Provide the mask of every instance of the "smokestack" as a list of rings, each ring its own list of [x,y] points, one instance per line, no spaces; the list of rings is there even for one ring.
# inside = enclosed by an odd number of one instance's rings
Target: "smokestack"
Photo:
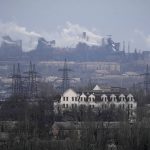
[[[86,36],[86,32],[83,32],[82,36],[84,40],[85,38],[86,40],[87,34]]]
[[[125,53],[125,41],[123,41],[123,49],[122,49]]]
[[[128,53],[130,53],[130,40],[128,43]]]

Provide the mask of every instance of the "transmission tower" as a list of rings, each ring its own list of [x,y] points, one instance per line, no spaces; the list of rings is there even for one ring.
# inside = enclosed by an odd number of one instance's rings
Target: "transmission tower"
[[[147,63],[146,72],[144,74],[140,74],[144,76],[144,88],[145,94],[146,96],[149,92],[150,88],[150,76],[149,67]]]
[[[62,83],[61,89],[62,87],[62,92],[63,92],[69,88],[70,86],[70,82],[68,81],[72,80],[68,77],[68,72],[72,71],[72,70],[68,68],[67,62],[66,58],[65,60],[63,69],[60,69],[58,70],[63,72]]]
[[[20,64],[17,65],[17,69],[15,65],[13,65],[13,73],[11,77],[12,79],[12,95],[18,96],[22,96],[30,98],[33,98],[38,96],[37,87],[37,77],[38,77],[35,67],[35,65],[30,62],[29,69],[29,71],[25,72],[22,74],[21,75],[20,68]]]
[[[24,73],[28,74],[27,75],[26,80],[27,78],[26,83],[27,88],[26,86],[27,90],[26,88],[27,92],[26,90],[27,93],[27,96],[30,98],[36,97],[38,95],[37,92],[38,94],[37,89],[37,73],[35,68],[35,64],[32,64],[32,62],[30,62],[29,69],[29,71]]]
[[[20,70],[20,65],[18,62],[17,67],[17,69],[15,65],[13,65],[13,73],[11,77],[12,79],[12,94],[15,96],[22,96],[23,89],[22,86],[22,78]]]
[[[146,72],[142,74],[141,74],[135,76],[143,76],[144,77],[144,81],[142,82],[137,83],[136,85],[138,85],[142,84],[144,87],[144,94],[147,96],[150,91],[150,75],[148,63],[146,67]]]

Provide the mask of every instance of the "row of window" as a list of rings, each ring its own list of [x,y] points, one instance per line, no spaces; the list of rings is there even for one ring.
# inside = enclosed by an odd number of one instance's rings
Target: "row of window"
[[[89,97],[88,101],[89,100],[90,101],[94,101],[96,99],[93,97]],[[78,101],[78,98],[76,97],[72,97],[72,101]],[[80,97],[80,101],[86,101],[86,98],[84,97]],[[68,101],[68,97],[63,97],[63,101]],[[107,102],[108,100],[106,96],[105,98],[104,96],[103,101]],[[113,98],[110,100],[117,101],[117,99],[115,98]],[[123,101],[127,100],[125,98],[121,98],[122,102]],[[131,102],[133,99],[134,98],[131,98]]]
[[[72,97],[72,101],[77,101],[78,100],[77,97]]]
[[[63,104],[63,108],[68,108],[68,104]]]
[[[77,97],[72,97],[72,101],[78,101]],[[68,101],[68,97],[63,97],[63,101]]]
[[[63,101],[68,101],[68,97],[63,97]]]
[[[107,104],[103,104],[102,107],[102,109],[104,109],[108,108],[108,105]],[[118,106],[122,109],[125,109],[125,104],[122,104]],[[133,108],[133,104],[128,104],[127,108],[132,109]],[[77,108],[77,104],[71,104],[72,109],[73,108]],[[63,104],[63,108],[67,108],[70,106],[67,104]],[[89,105],[90,108],[94,108],[96,106],[93,105]],[[115,104],[111,104],[110,107],[116,107]],[[80,106],[86,107],[86,105],[81,104]]]
[[[63,108],[68,108],[70,106],[67,104],[63,104],[63,106],[62,104]],[[71,104],[72,109],[73,108],[77,108],[77,104]],[[96,106],[92,105],[89,105],[90,108],[94,108]],[[87,106],[85,105],[79,105],[85,107]]]
[[[122,109],[125,109],[126,107],[126,105],[125,104],[121,104],[118,106]],[[133,104],[129,104],[128,103],[127,108],[132,109],[133,108]],[[103,104],[102,107],[103,108],[107,108],[108,106],[107,104]],[[115,104],[111,104],[110,107],[114,108],[115,107],[117,106]]]

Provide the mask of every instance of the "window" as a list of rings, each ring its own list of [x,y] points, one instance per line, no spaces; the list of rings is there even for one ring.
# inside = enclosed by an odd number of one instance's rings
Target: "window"
[[[66,101],[68,101],[68,97],[66,97]]]
[[[66,108],[68,108],[68,104],[66,104]]]
[[[77,101],[77,97],[75,97],[75,101]]]
[[[125,101],[125,97],[124,96],[123,101]]]
[[[94,105],[92,105],[92,108],[94,108]]]
[[[65,101],[65,97],[63,97],[63,101]]]
[[[74,97],[72,97],[72,101],[74,101]]]
[[[90,96],[89,101],[91,101],[91,97]]]
[[[65,108],[65,104],[63,104],[63,108]]]
[[[82,107],[80,108],[85,108],[85,105],[83,104],[79,105]]]
[[[133,104],[131,104],[131,108],[133,108]]]
[[[115,104],[111,104],[110,106],[111,108],[115,108]]]
[[[125,109],[125,104],[121,104],[119,105],[120,109]]]
[[[122,104],[122,108],[124,109],[125,108],[125,104]]]
[[[130,109],[130,104],[128,104],[128,109]]]
[[[107,105],[106,104],[102,104],[102,109],[106,109],[107,107]]]
[[[120,97],[121,101],[125,101],[125,99],[124,95],[121,95]]]
[[[86,101],[86,98],[84,98],[84,101]]]
[[[74,104],[72,104],[72,109],[74,106]]]
[[[112,101],[116,102],[117,100],[115,96],[114,98],[113,96]]]
[[[133,114],[133,111],[129,111],[129,116],[133,116],[134,112]]]
[[[94,102],[94,97],[92,99]]]
[[[82,97],[80,97],[81,102],[82,101]]]

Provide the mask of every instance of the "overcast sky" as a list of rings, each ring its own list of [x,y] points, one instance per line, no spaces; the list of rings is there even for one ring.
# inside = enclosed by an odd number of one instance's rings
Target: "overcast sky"
[[[0,0],[0,34],[4,33],[4,28],[9,34],[9,25],[14,25],[14,27],[20,28],[26,32],[28,32],[24,34],[37,34],[34,36],[42,35],[48,37],[52,39],[53,34],[56,41],[61,39],[58,38],[60,31],[61,33],[63,29],[67,29],[71,30],[72,28],[67,26],[66,23],[69,22],[71,26],[78,26],[78,28],[84,29],[97,35],[104,36],[108,35],[112,35],[112,38],[116,41],[122,42],[124,39],[126,42],[130,41],[131,45],[131,49],[137,48],[143,50],[150,50],[150,0]],[[55,31],[58,35],[56,37]],[[4,26],[8,26],[5,29]],[[13,32],[18,32],[17,30]]]

